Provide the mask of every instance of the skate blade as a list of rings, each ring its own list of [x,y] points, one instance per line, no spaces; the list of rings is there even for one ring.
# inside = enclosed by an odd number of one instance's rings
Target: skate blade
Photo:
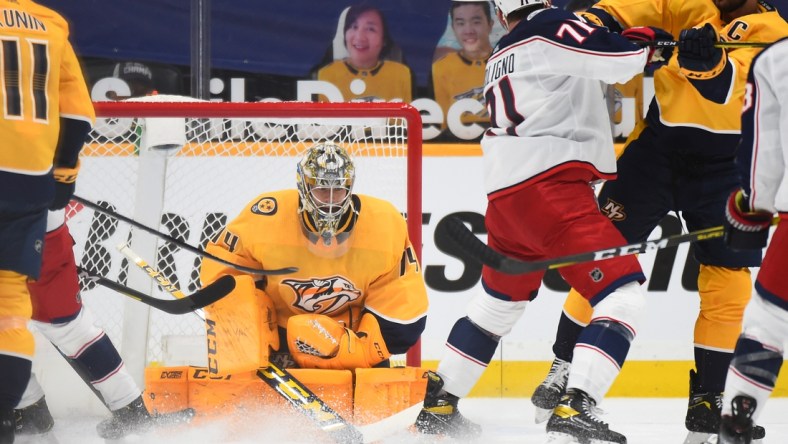
[[[14,443],[18,444],[59,444],[58,440],[54,433],[51,430],[42,434],[36,434],[16,435]]]
[[[543,444],[617,444],[610,441],[595,439],[587,439],[582,441],[575,437],[564,433],[556,432],[547,432],[547,439]]]
[[[151,418],[156,427],[163,427],[190,423],[197,413],[193,408],[188,408],[178,411],[156,415]]]
[[[683,443],[684,444],[716,444],[717,440],[717,435],[715,434],[699,432],[695,432],[689,431]]]
[[[546,441],[544,441],[544,444],[571,444],[578,443],[573,436],[565,434],[556,432],[548,432]]]
[[[708,439],[705,441],[703,441],[703,444],[718,444],[718,435],[710,435]],[[754,439],[751,444],[762,444],[764,440],[760,439]]]
[[[546,421],[551,417],[553,410],[551,409],[545,409],[537,407],[535,407],[535,423],[538,424],[542,423]]]

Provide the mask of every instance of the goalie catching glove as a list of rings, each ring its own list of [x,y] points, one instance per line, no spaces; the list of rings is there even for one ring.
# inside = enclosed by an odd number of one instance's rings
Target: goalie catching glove
[[[296,315],[289,318],[287,325],[287,339],[290,352],[294,359],[301,368],[342,369],[369,368],[382,362],[391,356],[384,342],[377,319],[369,312],[362,316],[357,332],[345,327],[337,321],[325,315],[311,314]]]
[[[658,42],[672,42],[673,38],[672,34],[660,28],[654,27],[633,27],[625,30],[620,34],[632,42],[647,42],[649,51],[647,65],[655,68],[666,64],[672,56],[673,50],[673,46],[660,46]]]
[[[742,250],[763,249],[767,244],[772,217],[772,213],[752,209],[748,198],[740,188],[731,194],[727,202],[725,214],[724,237],[725,243],[733,249]]]

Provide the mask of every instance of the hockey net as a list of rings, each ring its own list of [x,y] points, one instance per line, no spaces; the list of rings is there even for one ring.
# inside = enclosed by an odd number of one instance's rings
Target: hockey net
[[[418,111],[408,105],[389,103],[210,103],[179,97],[155,96],[153,101],[96,103],[98,120],[81,155],[81,168],[76,195],[202,249],[211,237],[240,212],[245,204],[262,192],[296,187],[295,166],[303,151],[318,141],[332,141],[348,149],[357,164],[357,179],[354,192],[389,199],[407,218],[411,241],[421,257],[421,121]],[[128,241],[136,253],[188,294],[199,288],[200,257],[105,214],[73,202],[67,209],[67,222],[74,238],[77,264],[117,282],[162,299],[170,298],[143,272],[129,263],[116,247]],[[82,298],[96,320],[121,351],[129,369],[138,376],[149,365],[205,365],[205,328],[198,316],[166,314],[93,283],[82,280]],[[405,356],[394,357],[413,365],[420,364],[420,349],[418,345]]]

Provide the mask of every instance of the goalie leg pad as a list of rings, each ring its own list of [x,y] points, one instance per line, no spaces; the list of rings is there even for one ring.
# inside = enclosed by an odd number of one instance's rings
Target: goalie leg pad
[[[428,369],[411,367],[403,367],[399,368],[358,368],[355,372],[354,405],[354,423],[362,425],[382,420],[412,406],[423,402],[426,392],[427,379],[425,375]]]
[[[325,315],[307,314],[292,316],[288,319],[287,330],[287,343],[293,358],[301,368],[344,369],[369,368],[387,359],[391,356],[383,339],[377,319],[371,313],[366,313],[362,316],[357,332],[345,327],[337,321]]]
[[[228,295],[205,309],[208,352],[208,368],[212,376],[218,377],[245,372],[268,366],[270,348],[278,349],[279,340],[275,309],[269,296],[256,288],[253,278],[247,275],[234,276],[236,283],[235,289]]]
[[[176,366],[178,367],[147,367],[145,373],[145,402],[149,410],[158,414],[179,412],[187,408],[193,408],[197,415],[196,422],[205,419],[224,419],[243,427],[248,420],[247,413],[270,409],[288,409],[289,407],[283,397],[272,391],[270,386],[258,377],[255,371],[239,373],[224,377],[211,376],[206,367]],[[290,374],[319,397],[329,406],[345,418],[351,418],[353,411],[353,374],[346,370],[289,369]]]

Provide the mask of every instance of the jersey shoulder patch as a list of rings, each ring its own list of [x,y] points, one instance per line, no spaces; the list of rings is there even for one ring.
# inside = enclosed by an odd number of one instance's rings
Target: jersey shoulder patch
[[[251,212],[255,214],[269,216],[276,214],[278,208],[278,204],[276,198],[268,196],[259,199],[251,208]]]

